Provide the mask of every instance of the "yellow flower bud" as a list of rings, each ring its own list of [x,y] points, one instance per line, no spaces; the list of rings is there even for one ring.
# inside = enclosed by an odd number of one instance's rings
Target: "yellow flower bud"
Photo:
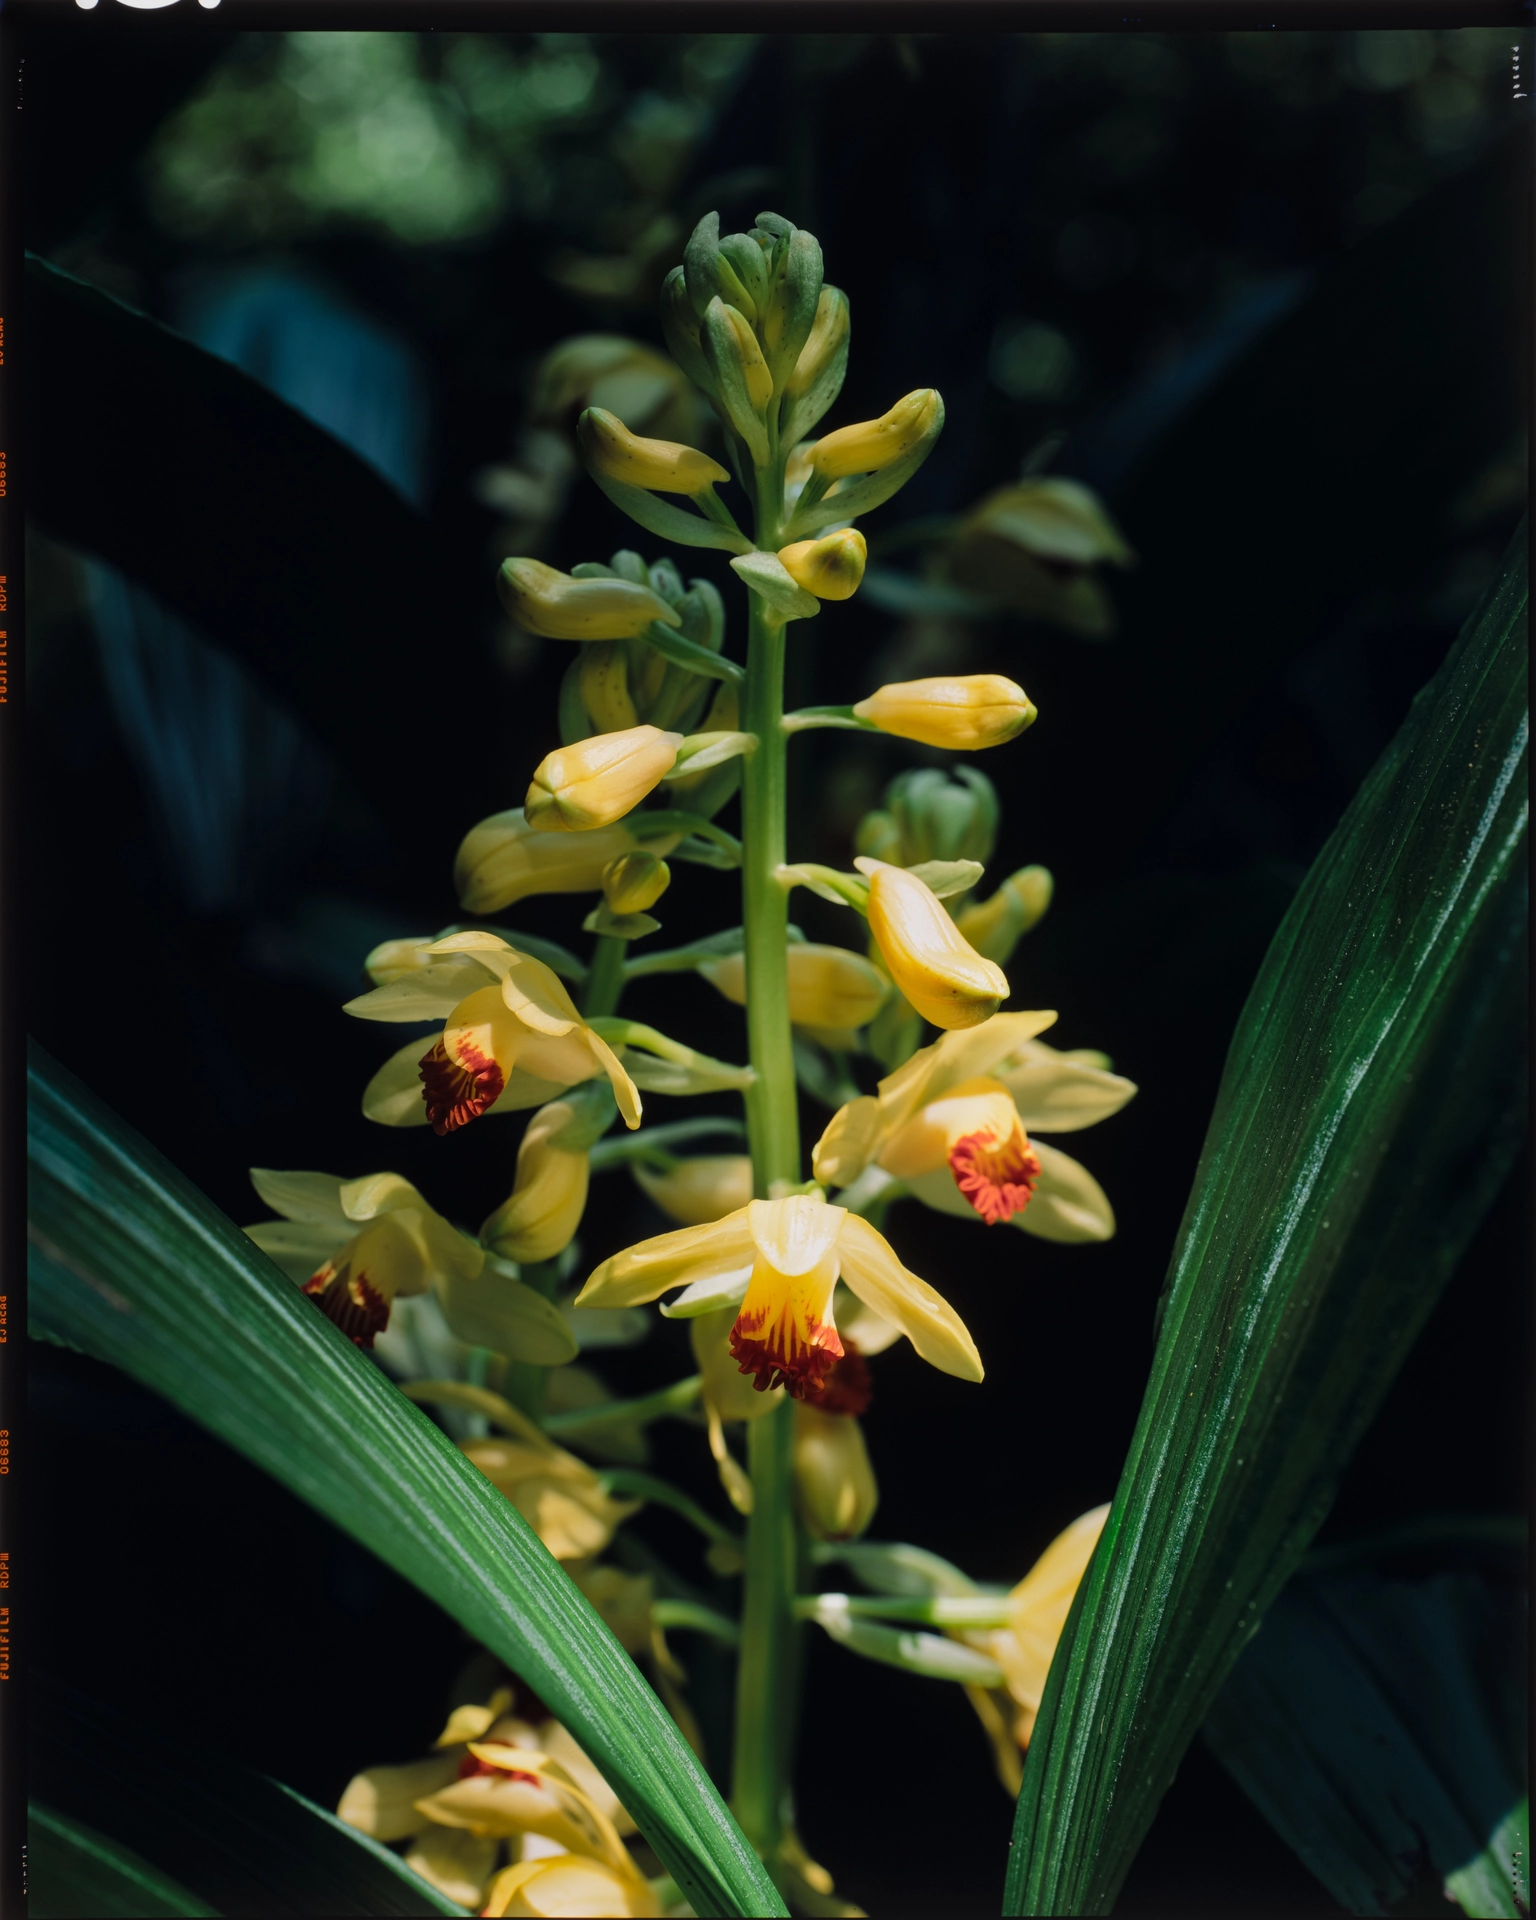
[[[612,640],[640,636],[656,620],[673,627],[681,625],[681,616],[651,589],[623,579],[598,577],[576,579],[529,557],[505,560],[498,576],[498,592],[508,613],[522,628],[544,637],[573,640]]]
[[[865,957],[842,948],[794,942],[786,952],[790,1017],[795,1025],[825,1029],[852,1030],[866,1025],[878,1012],[888,993],[887,982]],[[697,969],[728,999],[740,1006],[746,1003],[745,961],[740,953],[708,961]]]
[[[529,823],[522,807],[495,814],[473,826],[460,845],[454,864],[454,883],[464,910],[477,916],[495,912],[522,899],[541,894],[596,892],[601,889],[603,872],[615,859],[639,845],[635,831],[624,824],[577,834],[541,831]],[[674,833],[649,841],[650,850],[663,855],[676,846],[682,836]]]
[[[480,1242],[505,1258],[521,1263],[549,1260],[568,1246],[579,1225],[586,1204],[589,1176],[588,1153],[560,1147],[557,1136],[576,1118],[572,1105],[558,1100],[541,1109],[529,1123],[519,1150],[513,1194],[481,1225]]]
[[[811,454],[812,469],[827,480],[882,470],[906,454],[930,431],[940,410],[940,398],[934,389],[920,389],[908,394],[879,419],[853,424],[818,440]]]
[[[779,550],[778,558],[797,585],[824,600],[843,600],[851,597],[862,581],[867,555],[866,539],[857,529],[850,528],[796,543]]]
[[[529,824],[545,830],[583,830],[610,826],[632,811],[671,770],[684,736],[644,725],[618,732],[598,734],[547,755],[536,771],[524,804]]]
[[[611,912],[617,915],[643,913],[655,904],[670,884],[670,870],[664,861],[647,851],[636,851],[622,855],[606,867],[603,874],[604,897]]]
[[[799,1400],[794,1407],[793,1461],[799,1509],[808,1531],[818,1540],[850,1540],[867,1531],[878,1505],[878,1487],[858,1420],[853,1416],[827,1412]]]
[[[849,304],[846,295],[836,288],[824,286],[821,290],[811,332],[797,359],[786,383],[785,391],[793,400],[808,392],[818,377],[827,370],[847,339],[850,322]]]
[[[937,897],[919,878],[904,870],[860,856],[854,864],[870,878],[869,925],[887,969],[899,990],[922,1017],[941,1029],[952,1030],[980,1025],[994,1014],[1011,989],[1000,967],[971,948]]]
[[[638,1184],[667,1217],[684,1226],[704,1225],[747,1206],[754,1196],[752,1165],[749,1155],[717,1155],[681,1160],[669,1172],[657,1173],[638,1161],[631,1166]]]
[[[599,732],[621,731],[639,725],[639,715],[629,688],[627,656],[620,643],[600,642],[585,647],[578,658],[578,685],[583,706]]]
[[[998,674],[981,674],[955,677],[939,677],[886,685],[853,707],[854,714],[890,734],[936,747],[978,751],[1007,741],[1026,729],[1037,717],[1035,708],[1018,684]]]
[[[956,915],[956,924],[964,938],[983,956],[1005,966],[1020,938],[1042,918],[1050,903],[1053,889],[1052,874],[1041,865],[1024,868],[1008,878],[987,901],[972,903]]]
[[[724,313],[735,343],[736,355],[747,396],[753,408],[759,412],[766,408],[773,394],[772,377],[750,323],[734,305],[724,304]]]
[[[687,445],[635,436],[615,415],[595,406],[583,414],[579,429],[583,447],[593,467],[614,481],[645,489],[697,497],[715,484],[729,480],[729,471],[705,454]]]

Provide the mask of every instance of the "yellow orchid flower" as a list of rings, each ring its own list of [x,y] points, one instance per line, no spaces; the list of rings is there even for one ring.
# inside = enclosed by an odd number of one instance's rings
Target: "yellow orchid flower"
[[[1107,1503],[1082,1515],[1054,1539],[1008,1597],[1008,1626],[998,1629],[955,1632],[954,1636],[990,1654],[1002,1668],[1012,1713],[1005,1717],[994,1694],[969,1686],[966,1691],[993,1742],[1001,1782],[1010,1794],[1016,1796],[1021,1776],[1018,1753],[1028,1747],[1041,1704],[1052,1660],[1078,1587],[1093,1556],[1110,1509]]]
[[[625,1874],[605,1863],[568,1853],[521,1862],[504,1870],[491,1886],[482,1914],[490,1920],[500,1920],[500,1916],[549,1916],[551,1920],[631,1920],[663,1912],[648,1883],[637,1872]]]
[[[862,855],[853,864],[870,878],[868,916],[870,929],[891,978],[915,1010],[930,1023],[947,1030],[973,1028],[990,1019],[1011,990],[1001,967],[976,952],[967,942],[937,896],[914,873]]]
[[[853,714],[889,734],[937,747],[974,751],[1011,741],[1034,722],[1038,712],[1021,687],[1001,674],[934,677],[885,685],[853,707]]]
[[[740,1303],[730,1337],[732,1357],[762,1392],[783,1383],[794,1398],[815,1398],[844,1349],[832,1319],[832,1293],[840,1276],[856,1296],[904,1333],[927,1362],[962,1379],[979,1381],[984,1375],[974,1344],[957,1314],[936,1291],[904,1267],[881,1234],[870,1223],[814,1194],[758,1201],[709,1225],[687,1228],[640,1243],[603,1263],[588,1280],[576,1304],[607,1307],[645,1304],[676,1286],[687,1290],[671,1311],[702,1312]]]
[[[389,1323],[392,1300],[479,1276],[485,1263],[484,1250],[435,1212],[410,1182],[393,1173],[379,1173],[348,1182],[326,1173],[251,1169],[251,1180],[262,1199],[284,1218],[247,1227],[245,1232],[296,1280],[321,1309],[358,1347],[368,1348]]]
[[[846,528],[823,536],[794,543],[779,550],[777,557],[796,584],[820,599],[838,601],[850,598],[861,584],[867,561],[867,544],[864,536],[857,528]]]
[[[542,1091],[518,1104],[534,1105],[553,1092],[606,1073],[627,1126],[638,1127],[642,1107],[634,1083],[610,1047],[582,1019],[557,974],[491,933],[465,932],[429,944],[436,963],[409,972],[347,1003],[343,1010],[360,1018],[394,1022],[445,1019],[443,1034],[418,1060],[427,1117],[437,1134],[449,1133],[497,1106],[513,1088],[515,1071],[537,1082]],[[397,1079],[405,1048],[382,1070]],[[379,1088],[380,1074],[369,1090],[380,1099],[396,1087]]]
[[[453,882],[466,913],[487,915],[530,896],[601,891],[605,869],[614,861],[642,846],[661,856],[671,852],[683,836],[677,832],[644,837],[644,818],[573,834],[563,830],[546,831],[529,824],[524,809],[518,807],[486,818],[468,832],[457,851]]]
[[[890,990],[887,981],[865,957],[844,948],[797,942],[786,948],[790,1018],[796,1026],[846,1031],[863,1027],[878,1013]],[[704,961],[697,970],[727,999],[740,1006],[746,1003],[745,958],[739,953]]]
[[[601,733],[549,753],[537,768],[525,800],[525,816],[534,829],[546,831],[588,831],[611,826],[633,810],[672,769],[685,736],[646,724],[615,732]]]
[[[879,1083],[877,1094],[851,1102],[834,1115],[813,1152],[817,1180],[843,1188],[876,1166],[935,1209],[996,1224],[1009,1220],[1036,1236],[1059,1242],[1105,1241],[1115,1230],[1113,1210],[1098,1183],[1075,1159],[1033,1137],[1034,1130],[1077,1131],[1118,1111],[1136,1092],[1135,1084],[1102,1068],[1102,1056],[1060,1053],[1035,1038],[1057,1018],[1053,1012],[999,1014],[978,1028],[944,1035]]]
[[[383,1844],[411,1842],[405,1862],[441,1892],[472,1910],[479,1910],[506,1843],[526,1847],[531,1834],[550,1857],[567,1858],[552,1830],[584,1849],[596,1844],[607,1854],[595,1823],[573,1798],[578,1793],[618,1836],[637,1830],[603,1777],[562,1724],[540,1713],[536,1722],[513,1714],[514,1689],[503,1685],[482,1702],[469,1702],[454,1708],[431,1756],[405,1765],[369,1768],[349,1781],[336,1810],[343,1823]],[[505,1782],[515,1775],[529,1822],[507,1833]],[[497,1831],[483,1831],[465,1818],[465,1801],[472,1815],[486,1802],[495,1806]],[[487,1778],[490,1786],[454,1792],[464,1780]],[[477,1756],[470,1743],[495,1751],[495,1763]],[[556,1769],[557,1786],[544,1784],[545,1773]]]
[[[575,578],[530,557],[506,559],[498,575],[498,590],[505,609],[517,624],[542,637],[581,641],[611,640],[638,637],[657,621],[672,628],[681,624],[681,615],[649,587],[613,576]]]

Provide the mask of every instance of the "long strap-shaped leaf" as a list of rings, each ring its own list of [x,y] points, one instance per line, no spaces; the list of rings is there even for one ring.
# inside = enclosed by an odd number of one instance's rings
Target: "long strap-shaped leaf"
[[[40,1049],[29,1060],[30,1317],[35,1330],[121,1367],[261,1466],[417,1585],[527,1681],[589,1751],[700,1915],[782,1915],[787,1910],[677,1728],[604,1624],[515,1510],[444,1436],[301,1295],[248,1239],[137,1134]]]
[[[1105,1913],[1218,1686],[1330,1507],[1341,1470],[1511,1163],[1525,1118],[1526,748],[1526,567],[1523,529],[1501,575],[1324,848],[1275,938],[1239,1023],[1166,1285],[1151,1377],[1109,1521],[1058,1651],[1024,1772],[1003,1911],[1010,1915]]]

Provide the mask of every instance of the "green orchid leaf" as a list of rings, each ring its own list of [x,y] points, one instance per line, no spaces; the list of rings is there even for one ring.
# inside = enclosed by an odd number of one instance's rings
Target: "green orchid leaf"
[[[392,1851],[344,1824],[297,1792],[219,1751],[213,1766],[207,1741],[159,1733],[44,1673],[34,1675],[31,1775],[46,1809],[33,1808],[30,1824],[50,1823],[56,1878],[35,1872],[32,1911],[93,1917],[110,1913],[419,1916],[460,1914],[465,1910],[427,1884]],[[184,1903],[108,1907],[93,1888],[90,1904],[75,1904],[80,1874],[93,1871],[103,1884],[115,1868],[120,1897],[131,1897],[125,1880],[148,1873]],[[73,1865],[61,1856],[66,1844],[73,1849]]]
[[[216,1916],[218,1910],[201,1901],[131,1850],[33,1800],[28,1805],[28,1911],[39,1920],[69,1920],[70,1916],[96,1915],[97,1920],[144,1920],[164,1916]]]
[[[278,1270],[246,1236],[115,1114],[38,1048],[30,1056],[30,1310],[36,1331],[120,1367],[261,1466],[417,1585],[530,1684],[598,1764],[699,1914],[783,1914],[778,1895],[697,1761],[627,1655],[518,1513],[464,1457]]]
[[[1348,1912],[1383,1915],[1418,1893],[1420,1875],[1471,1914],[1515,1917],[1527,1910],[1525,1818],[1526,1600],[1520,1575],[1525,1552],[1517,1548],[1502,1576],[1466,1564],[1410,1579],[1374,1571],[1301,1573],[1288,1584],[1228,1678],[1202,1730],[1208,1746],[1266,1818]]]
[[[1322,851],[1274,939],[1238,1025],[1163,1296],[1151,1377],[1108,1523],[1059,1647],[1024,1770],[1004,1909],[1009,1915],[1105,1913],[1214,1694],[1328,1512],[1343,1468],[1514,1159],[1526,1115],[1527,576],[1522,528],[1497,580]]]

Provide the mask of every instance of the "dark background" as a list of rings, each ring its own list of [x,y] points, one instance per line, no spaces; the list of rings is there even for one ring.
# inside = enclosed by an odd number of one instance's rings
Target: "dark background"
[[[944,661],[1013,673],[1042,712],[1025,741],[984,761],[1005,809],[994,879],[1031,860],[1056,873],[1056,905],[1010,966],[1015,1004],[1059,1007],[1058,1045],[1103,1047],[1143,1091],[1125,1113],[1070,1142],[1115,1201],[1119,1237],[1092,1249],[969,1230],[912,1206],[892,1216],[901,1255],[956,1302],[990,1367],[979,1393],[898,1352],[879,1362],[867,1431],[883,1494],[876,1535],[922,1542],[987,1580],[1014,1581],[1061,1525],[1112,1494],[1149,1360],[1155,1303],[1239,1006],[1299,878],[1488,581],[1524,505],[1525,151],[1503,33],[706,36],[321,37],[28,34],[26,243],[68,272],[185,331],[220,291],[275,275],[274,326],[330,396],[367,360],[356,432],[390,449],[398,488],[319,486],[315,444],[270,428],[106,331],[73,363],[32,338],[28,967],[32,1031],[239,1221],[259,1215],[246,1167],[398,1168],[470,1225],[507,1190],[518,1127],[382,1134],[357,1115],[357,1094],[394,1039],[338,1013],[373,942],[452,920],[451,851],[474,820],[516,801],[553,735],[562,650],[507,629],[491,588],[498,559],[525,550],[563,567],[648,540],[584,482],[528,544],[484,500],[485,470],[515,462],[532,366],[570,333],[615,330],[658,344],[653,291],[697,214],[717,205],[728,229],[770,205],[816,231],[855,316],[849,380],[828,427],[877,413],[915,385],[942,389],[949,423],[933,459],[866,531],[967,506],[1058,435],[1054,467],[1102,490],[1141,563],[1110,582],[1120,629],[1105,643],[1005,620],[942,635]],[[330,1805],[354,1770],[423,1749],[466,1645],[451,1621],[254,1470],[121,1377],[75,1355],[33,1348],[40,1663],[206,1751],[211,1741]],[[1011,1813],[959,1692],[859,1662],[813,1640],[801,1770],[802,1833],[846,1894],[879,1915],[995,1912]],[[1414,1514],[1524,1508],[1525,1198],[1517,1186],[1499,1201],[1347,1475],[1324,1538],[1347,1538]],[[1197,1745],[1126,1885],[1124,1913],[1331,1910],[1331,1901]],[[792,853],[846,866],[858,817],[923,749],[825,735],[796,751]],[[931,665],[935,640],[856,599],[800,630],[794,698],[837,702]],[[626,1008],[727,1058],[744,1052],[741,1016],[685,978],[637,986]],[[733,922],[728,880],[685,867],[661,907],[667,945]],[[627,1180],[608,1176],[582,1235],[592,1262],[662,1224]],[[687,1365],[680,1329],[661,1322],[641,1347],[595,1362],[620,1393]],[[136,701],[93,567],[105,562],[179,626],[165,653],[151,603],[132,600]],[[696,1434],[663,1431],[658,1469],[719,1502]],[[586,902],[546,899],[503,917],[578,945]],[[716,1768],[727,1753],[715,1664],[687,1645]],[[633,1531],[707,1585],[691,1536],[648,1514]],[[807,934],[853,944],[847,916],[797,894]],[[720,555],[681,556],[738,608]]]

